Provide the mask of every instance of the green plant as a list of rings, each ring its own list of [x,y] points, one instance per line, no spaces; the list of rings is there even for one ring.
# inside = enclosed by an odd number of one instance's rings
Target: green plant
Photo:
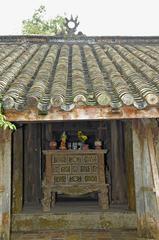
[[[52,35],[65,34],[66,32],[65,21],[65,17],[63,16],[57,16],[53,19],[51,19],[45,20],[45,16],[46,10],[45,6],[41,5],[34,13],[32,17],[29,19],[23,20],[22,25],[22,33],[25,34],[35,34],[48,35]]]
[[[82,142],[84,143],[88,138],[87,136],[82,133],[83,132],[79,130],[77,133],[78,139]]]
[[[3,128],[4,130],[8,128],[12,130],[16,130],[16,126],[10,122],[6,120],[6,118],[4,114],[3,113],[3,109],[1,101],[0,104],[0,128]]]

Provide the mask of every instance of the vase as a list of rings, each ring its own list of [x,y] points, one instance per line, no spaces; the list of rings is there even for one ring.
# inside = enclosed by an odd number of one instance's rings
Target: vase
[[[101,149],[102,147],[102,142],[100,140],[96,140],[94,144],[95,144],[95,149]]]
[[[88,150],[89,149],[89,145],[87,144],[83,144],[82,149],[84,150]]]
[[[78,148],[79,150],[83,149],[83,143],[82,142],[78,142]]]

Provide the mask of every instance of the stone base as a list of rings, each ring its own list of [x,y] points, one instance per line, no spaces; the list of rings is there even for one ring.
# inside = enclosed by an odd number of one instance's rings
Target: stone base
[[[86,229],[120,229],[137,229],[137,224],[136,213],[127,211],[119,212],[110,209],[106,211],[87,212],[53,213],[54,212],[49,213],[45,213],[41,212],[31,213],[13,214],[12,219],[12,231],[19,232],[36,231],[59,230]]]
[[[137,233],[135,230],[127,230],[115,229],[104,231],[106,230],[95,230],[89,229],[91,230],[71,230],[65,231],[67,230],[53,231],[45,231],[47,232],[42,231],[31,233],[27,232],[23,233],[13,233],[11,237],[11,240],[59,240],[107,240],[143,240],[143,238],[141,239],[138,238]]]

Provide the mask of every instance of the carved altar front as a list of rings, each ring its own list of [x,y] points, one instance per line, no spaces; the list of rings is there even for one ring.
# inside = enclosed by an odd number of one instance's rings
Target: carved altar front
[[[50,211],[50,207],[54,207],[55,203],[55,193],[62,193],[74,196],[80,195],[93,192],[98,192],[98,200],[99,204],[102,209],[108,209],[108,190],[106,182],[105,174],[104,159],[104,154],[106,154],[106,150],[62,150],[46,150],[42,152],[45,154],[46,165],[45,163],[45,174],[42,187],[43,193],[43,199],[42,201],[43,211]]]

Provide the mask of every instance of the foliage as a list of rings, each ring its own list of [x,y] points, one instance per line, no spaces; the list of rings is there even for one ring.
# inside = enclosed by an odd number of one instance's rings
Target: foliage
[[[77,133],[78,138],[81,142],[85,142],[88,138],[87,136],[82,133],[83,132],[79,130]]]
[[[12,130],[16,130],[16,126],[10,122],[6,120],[6,118],[4,114],[3,113],[2,108],[2,104],[0,101],[0,128],[3,128],[4,130],[8,128]]]
[[[63,16],[58,16],[53,19],[45,20],[44,17],[46,10],[45,6],[42,5],[38,8],[40,9],[35,10],[35,11],[31,19],[23,20],[22,25],[22,33],[25,34],[33,34],[50,35],[54,35],[63,34],[66,32],[65,23],[65,17]]]

